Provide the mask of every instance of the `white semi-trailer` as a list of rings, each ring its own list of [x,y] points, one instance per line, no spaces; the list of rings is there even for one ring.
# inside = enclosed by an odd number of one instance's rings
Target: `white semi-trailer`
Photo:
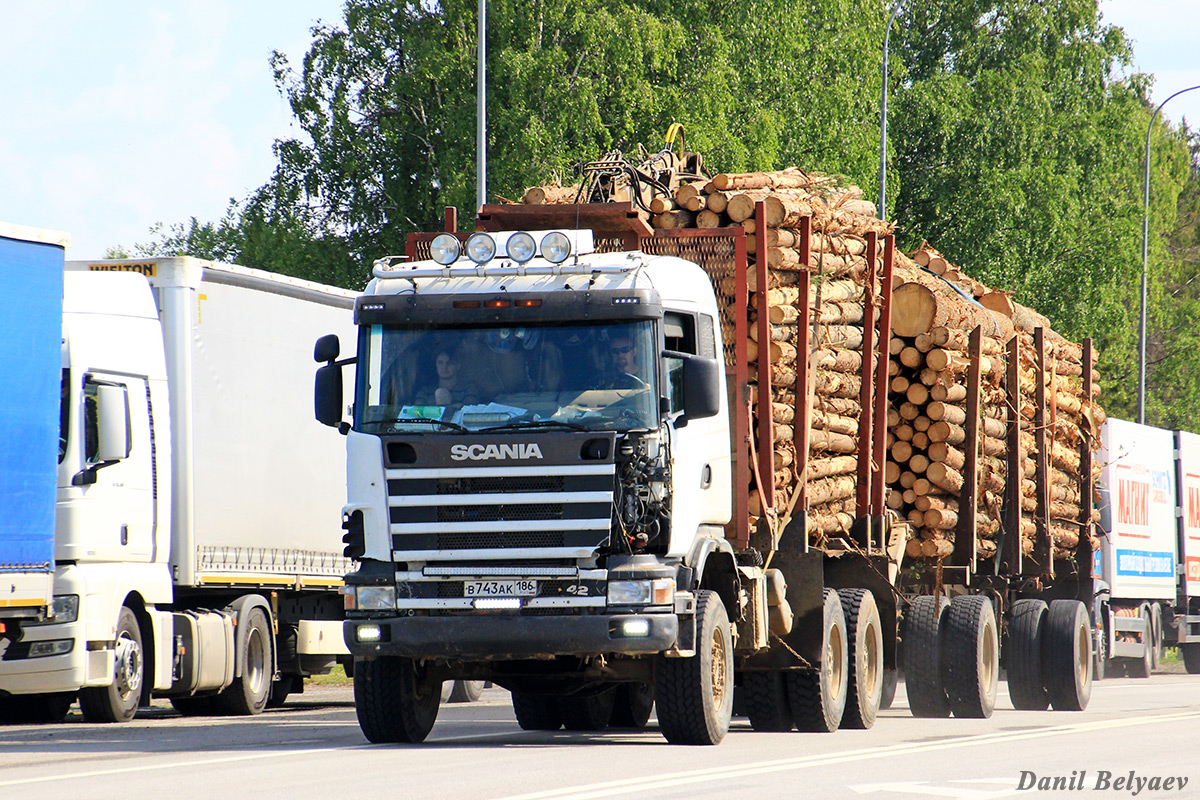
[[[52,584],[52,599],[4,597],[0,631],[0,714],[29,718],[62,718],[76,695],[89,721],[125,721],[153,696],[167,697],[184,713],[256,713],[303,687],[303,676],[327,670],[346,650],[341,637],[342,599],[338,593],[349,564],[340,551],[338,507],[344,490],[345,456],[343,437],[311,422],[311,341],[320,333],[352,330],[351,292],[260,271],[184,257],[63,263],[61,247],[42,263],[20,262],[0,250],[0,275],[17,316],[50,304],[61,309],[61,321],[5,344],[9,352],[51,348],[53,392],[4,393],[0,405],[6,431],[21,427],[21,419],[52,419],[58,435],[57,461],[49,438],[31,443],[38,481],[54,488],[51,532],[39,517],[34,529],[0,538],[4,548],[42,546],[22,568],[5,569],[6,586],[25,573]],[[13,251],[46,246],[14,240]]]

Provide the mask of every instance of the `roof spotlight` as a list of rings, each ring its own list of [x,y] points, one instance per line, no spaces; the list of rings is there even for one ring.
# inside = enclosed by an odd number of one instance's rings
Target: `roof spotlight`
[[[469,236],[465,245],[465,250],[470,260],[477,264],[481,265],[494,258],[496,254],[496,244],[494,239],[488,234],[484,232],[477,232]]]
[[[559,231],[553,231],[544,236],[541,242],[541,254],[546,260],[556,264],[561,263],[567,259],[571,252],[571,242],[567,235]]]
[[[516,232],[509,237],[506,247],[508,257],[517,262],[523,264],[531,260],[537,254],[536,242],[530,234],[525,232]]]
[[[459,257],[461,253],[461,244],[457,237],[448,233],[441,233],[430,242],[431,259],[442,266],[447,266],[454,263]]]

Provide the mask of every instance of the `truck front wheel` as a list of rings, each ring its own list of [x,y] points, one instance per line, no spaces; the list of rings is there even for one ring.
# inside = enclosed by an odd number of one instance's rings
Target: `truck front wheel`
[[[397,657],[379,657],[373,660],[357,661],[354,668],[354,693],[356,713],[361,728],[367,739],[373,743],[419,743],[425,740],[434,725],[439,709],[442,682],[434,680],[412,659]]]
[[[1188,643],[1180,646],[1186,670],[1190,674],[1200,674],[1200,644]]]
[[[728,616],[719,596],[713,591],[700,591],[697,595],[695,619],[696,629],[696,654],[690,657],[672,659],[660,654],[656,659],[655,694],[660,728],[667,741],[673,744],[716,745],[727,733],[732,715],[733,683],[733,646]]]
[[[122,607],[118,619],[115,643],[113,682],[107,686],[82,688],[78,694],[81,710],[86,721],[103,723],[126,722],[134,718],[139,703],[145,671],[144,656],[141,632],[135,616],[129,607]]]
[[[849,669],[846,618],[837,592],[831,589],[824,589],[822,658],[818,669],[794,670],[787,673],[789,702],[797,730],[808,732],[834,732],[839,728],[846,708],[849,681],[847,674]]]

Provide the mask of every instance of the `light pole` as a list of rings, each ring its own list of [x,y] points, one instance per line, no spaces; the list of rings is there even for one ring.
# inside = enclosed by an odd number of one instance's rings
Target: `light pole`
[[[477,213],[486,202],[487,192],[486,118],[486,0],[479,0],[478,5],[477,35],[478,39],[477,50]]]
[[[1142,253],[1141,296],[1139,332],[1139,378],[1138,401],[1138,424],[1145,424],[1146,345],[1147,311],[1149,214],[1150,149],[1152,132],[1154,124],[1164,105],[1176,96],[1200,88],[1200,84],[1177,91],[1159,104],[1152,117],[1147,130],[1144,163],[1144,207]]]
[[[885,31],[882,63],[880,133],[880,182],[878,215],[880,219],[884,219],[886,211],[886,163],[887,117],[888,73],[888,56],[890,29],[894,20],[897,15],[903,0],[896,0],[891,10]]]

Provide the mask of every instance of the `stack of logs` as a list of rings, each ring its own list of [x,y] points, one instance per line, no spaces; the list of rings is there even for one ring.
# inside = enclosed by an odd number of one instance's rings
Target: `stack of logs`
[[[1070,524],[1080,519],[1080,490],[1080,476],[1079,441],[1084,430],[1095,434],[1104,417],[1094,398],[1082,394],[1082,348],[1051,332],[1047,320],[963,274],[930,248],[922,247],[910,258],[896,252],[888,418],[887,505],[912,527],[906,553],[911,557],[941,559],[952,553],[962,481],[968,338],[975,326],[983,329],[977,554],[981,559],[995,554],[1006,478],[1006,343],[1016,334],[1019,343],[1022,428],[1022,550],[1032,555],[1035,539],[1033,484],[1037,447],[1033,433],[1036,374],[1033,329],[1043,327],[1047,340],[1047,383],[1052,536],[1056,559],[1068,556],[1088,527]],[[863,333],[867,283],[867,233],[889,234],[895,226],[876,218],[874,204],[861,199],[862,191],[824,175],[791,170],[719,175],[707,181],[680,183],[672,196],[654,196],[649,203],[649,223],[657,229],[742,227],[750,255],[767,257],[768,287],[757,286],[753,267],[749,272],[751,363],[767,352],[771,362],[776,518],[793,505],[799,481],[793,426],[800,297],[799,273],[810,272],[811,430],[806,470],[809,538],[816,547],[849,531],[854,518],[857,480]],[[734,339],[734,276],[729,276],[716,287],[723,309],[722,328],[726,343]],[[529,189],[525,203],[571,203],[579,188],[550,186]],[[812,219],[809,262],[801,262],[800,229],[804,218]],[[750,489],[751,526],[764,511],[757,488]],[[769,314],[770,342],[758,341],[757,314]],[[766,229],[758,231],[754,214],[757,202],[765,203]]]
[[[1044,375],[1050,533],[1055,559],[1070,559],[1083,534],[1093,548],[1099,545],[1089,526],[1078,523],[1098,513],[1082,514],[1081,499],[1090,503],[1099,466],[1095,465],[1090,476],[1081,475],[1081,447],[1086,432],[1094,449],[1099,446],[1098,427],[1105,415],[1095,401],[1099,391],[1093,365],[1090,397],[1083,390],[1083,348],[1052,332],[1046,319],[965,275],[934,250],[923,245],[910,259],[901,257],[894,297],[890,371],[889,456],[885,469],[888,506],[909,521],[918,534],[906,546],[909,557],[937,559],[953,553],[963,479],[967,386],[969,332],[981,328],[978,488],[975,552],[980,559],[994,556],[1003,520],[1001,512],[1008,476],[1009,393],[1007,389],[1009,342],[1015,335],[1019,362],[1017,374],[1020,422],[1020,529],[1022,553],[1033,556],[1036,542],[1037,406],[1036,328],[1042,328],[1046,344]]]

